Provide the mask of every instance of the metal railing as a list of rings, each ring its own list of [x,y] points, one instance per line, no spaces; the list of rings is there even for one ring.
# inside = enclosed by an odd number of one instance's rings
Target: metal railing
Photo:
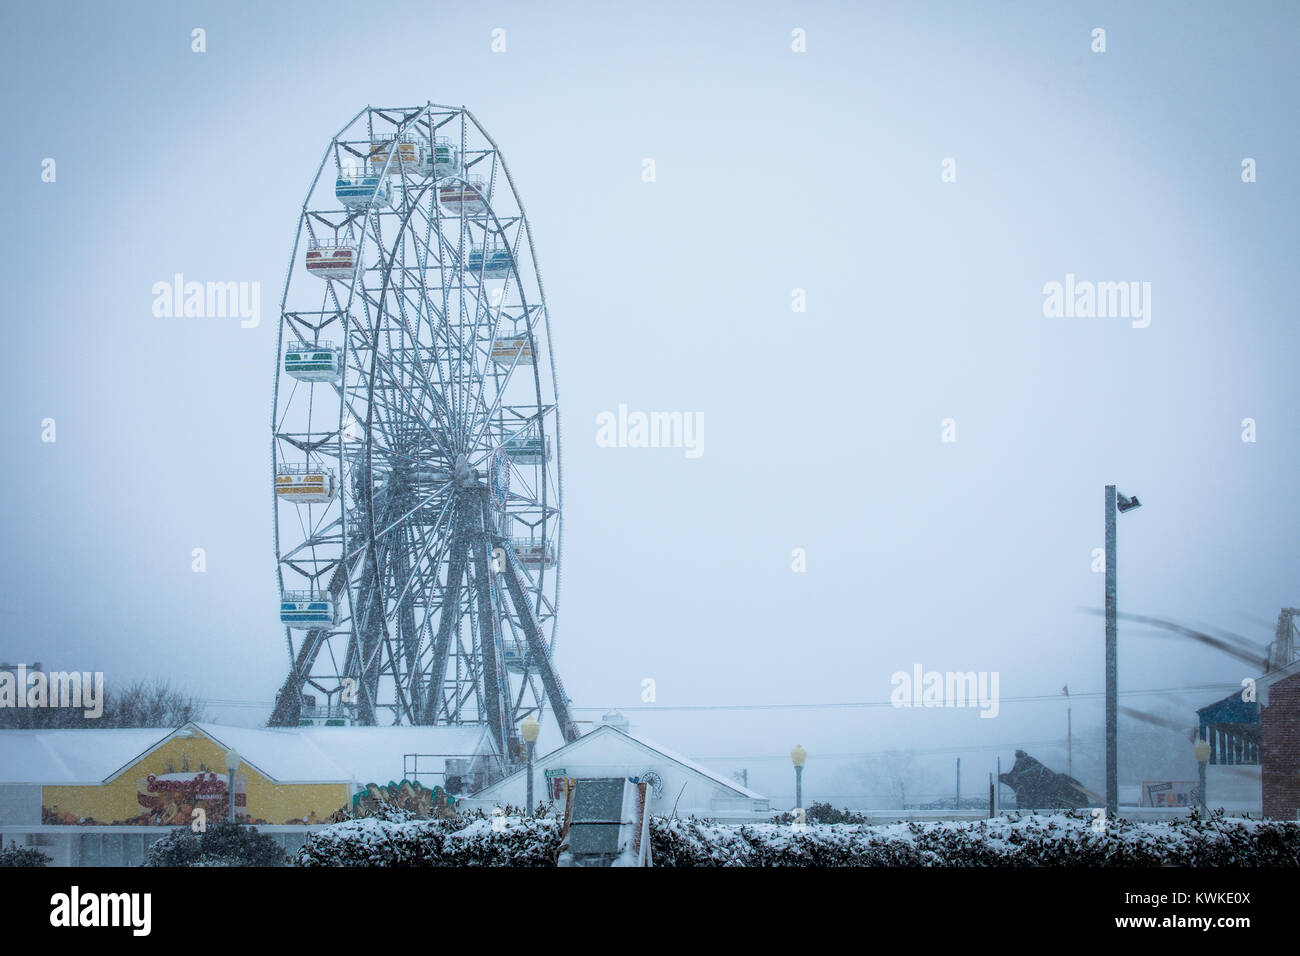
[[[300,590],[286,590],[281,593],[281,603],[309,603],[332,602],[333,598],[330,592],[326,591]]]
[[[295,476],[300,475],[319,475],[333,477],[334,473],[332,468],[307,464],[279,463],[277,467],[277,475]]]

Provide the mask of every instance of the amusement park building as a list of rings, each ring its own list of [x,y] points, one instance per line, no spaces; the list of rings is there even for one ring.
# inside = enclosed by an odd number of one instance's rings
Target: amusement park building
[[[148,846],[180,825],[189,826],[199,808],[212,820],[227,816],[229,804],[227,753],[238,753],[234,790],[237,817],[272,835],[290,852],[302,844],[307,834],[350,805],[354,794],[370,783],[385,784],[409,775],[427,785],[471,790],[501,776],[501,764],[485,727],[303,727],[287,729],[256,729],[189,723],[167,734],[157,729],[0,730],[0,841],[41,848],[58,865],[138,865]]]
[[[550,801],[563,806],[565,781],[581,778],[625,777],[649,783],[650,811],[653,815],[670,815],[706,817],[723,822],[765,822],[771,819],[770,801],[766,797],[627,730],[627,725],[618,715],[606,715],[607,722],[574,741],[534,760],[534,799]],[[523,807],[527,800],[527,770],[520,770],[466,799],[467,805],[488,811],[497,806]]]
[[[0,730],[0,842],[38,848],[60,866],[140,865],[149,846],[179,826],[190,826],[200,808],[211,822],[229,814],[228,753],[238,754],[233,787],[237,817],[275,838],[289,853],[299,848],[311,831],[325,825],[370,784],[406,779],[464,794],[458,802],[468,808],[525,804],[527,779],[522,771],[502,779],[503,765],[485,727],[304,727],[264,729],[189,723],[171,732],[151,729]],[[536,798],[562,800],[566,778],[621,775],[650,783],[651,813],[692,815],[737,822],[767,819],[770,810],[767,798],[628,731],[620,718],[535,761]]]
[[[1222,807],[1229,812],[1289,820],[1300,819],[1300,658],[1274,668],[1253,681],[1258,700],[1244,700],[1241,690],[1198,710],[1200,738],[1211,744],[1206,774],[1206,799],[1211,808]]]

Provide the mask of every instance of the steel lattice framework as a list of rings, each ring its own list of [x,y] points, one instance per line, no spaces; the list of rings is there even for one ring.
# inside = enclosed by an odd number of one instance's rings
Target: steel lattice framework
[[[551,707],[566,741],[577,736],[554,658],[558,602],[561,512],[559,418],[549,319],[529,223],[501,153],[475,117],[466,109],[429,104],[415,108],[364,108],[331,141],[301,209],[281,305],[272,432],[277,568],[290,666],[269,724],[289,727],[312,715],[362,723],[486,724],[507,760],[519,760],[518,721]]]

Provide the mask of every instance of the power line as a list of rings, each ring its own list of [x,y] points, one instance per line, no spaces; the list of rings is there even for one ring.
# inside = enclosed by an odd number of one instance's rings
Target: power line
[[[772,711],[797,710],[891,708],[896,709],[912,709],[897,706],[891,701],[847,701],[842,702],[733,704],[648,704],[570,707],[570,711],[600,713],[616,710],[621,712]],[[1196,693],[1219,692],[1238,689],[1241,684],[1225,683],[1210,683],[1176,688],[1153,688],[1121,691],[1119,697],[1152,696],[1176,696]],[[1067,697],[1061,693],[998,697],[997,704],[1029,702],[1057,702],[1105,698],[1105,691],[1072,693]],[[195,698],[197,703],[211,706],[271,708],[272,701],[256,701],[207,698]],[[934,709],[948,709],[944,706],[935,705]]]
[[[1047,740],[1025,741],[1013,743],[918,749],[914,748],[897,748],[893,751],[814,753],[815,759],[855,759],[886,756],[893,752],[909,755],[941,755],[963,753],[1003,751],[1033,747],[1060,745],[1061,738]],[[690,759],[705,761],[790,761],[788,754],[765,754],[745,756],[726,755],[706,756],[695,756]]]
[[[910,709],[906,706],[899,706],[890,701],[844,702],[741,704],[706,704],[684,705],[652,704],[599,707],[570,707],[572,711],[593,712],[614,710],[623,711],[725,711],[847,709],[875,708]],[[1238,689],[1240,684],[1216,683],[1175,688],[1161,688],[1121,691],[1119,695],[1124,697],[1145,696],[1177,695]],[[1100,699],[1105,697],[1105,691],[1070,694],[1068,698],[1060,693],[1039,695],[1003,696],[998,698],[997,704],[1054,701],[1061,702],[1082,699]],[[934,709],[945,709],[943,705],[934,705]]]

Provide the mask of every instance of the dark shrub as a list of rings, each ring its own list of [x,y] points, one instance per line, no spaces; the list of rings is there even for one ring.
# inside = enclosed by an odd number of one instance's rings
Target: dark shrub
[[[34,847],[23,847],[15,843],[0,848],[0,867],[45,867],[52,861],[51,857]]]
[[[146,855],[145,866],[280,866],[287,863],[285,852],[271,836],[257,832],[255,827],[236,824],[229,821],[220,821],[208,826],[203,833],[197,834],[182,826],[151,846]]]

